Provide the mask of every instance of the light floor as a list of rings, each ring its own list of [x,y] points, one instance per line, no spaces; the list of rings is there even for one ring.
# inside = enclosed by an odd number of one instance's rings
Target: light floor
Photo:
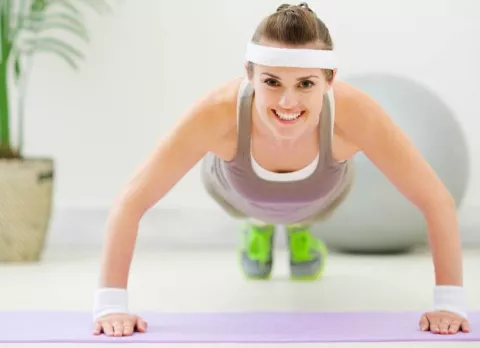
[[[246,282],[238,270],[235,251],[168,251],[148,252],[144,250],[136,250],[130,281],[131,304],[133,310],[192,311],[301,310],[424,310],[431,305],[431,293],[433,282],[432,262],[428,253],[420,252],[407,255],[383,256],[360,256],[331,254],[324,279],[315,283],[293,283],[286,280],[287,270],[286,255],[284,251],[277,252],[277,261],[272,281],[266,282]],[[1,289],[0,310],[22,309],[71,310],[87,310],[91,308],[92,293],[97,283],[99,252],[69,251],[60,253],[51,251],[46,253],[42,262],[38,264],[0,264]],[[465,250],[465,284],[468,288],[470,308],[480,310],[480,279],[478,271],[480,264],[480,250]],[[426,343],[300,344],[283,344],[277,346],[288,347],[406,347],[480,347],[480,342],[468,343]],[[107,344],[70,344],[42,345],[15,344],[14,347],[86,347],[97,348],[113,345]],[[245,345],[222,344],[186,345],[163,345],[157,344],[153,346],[184,347],[240,347]],[[273,347],[278,345],[259,344],[254,347]],[[133,348],[147,345],[127,344]]]

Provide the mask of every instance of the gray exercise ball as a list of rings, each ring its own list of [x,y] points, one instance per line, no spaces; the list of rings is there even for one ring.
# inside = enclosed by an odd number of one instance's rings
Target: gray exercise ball
[[[362,152],[354,157],[355,173],[355,182],[348,197],[330,218],[313,226],[313,230],[330,248],[341,252],[368,253],[392,253],[405,252],[420,244],[428,242],[426,224],[419,210],[402,195],[396,189]],[[380,104],[413,142],[452,194],[456,202],[458,209],[466,193],[469,174],[469,154],[465,136],[452,111],[441,99],[425,87],[410,79],[393,75],[381,74],[365,74],[348,77],[344,81],[366,92]]]

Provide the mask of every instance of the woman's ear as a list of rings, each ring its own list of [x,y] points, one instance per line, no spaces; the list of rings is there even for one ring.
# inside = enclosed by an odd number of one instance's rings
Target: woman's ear
[[[328,84],[329,84],[329,87],[331,87],[334,81],[337,74],[338,69],[336,68],[332,70],[333,74],[332,72],[332,77]]]

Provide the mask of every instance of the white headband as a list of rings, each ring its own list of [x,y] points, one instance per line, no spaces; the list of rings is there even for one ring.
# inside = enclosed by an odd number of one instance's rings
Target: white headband
[[[337,68],[333,51],[329,50],[303,49],[299,49],[281,48],[259,45],[250,41],[247,45],[246,56],[246,60],[260,65],[292,67],[311,68],[333,69]]]

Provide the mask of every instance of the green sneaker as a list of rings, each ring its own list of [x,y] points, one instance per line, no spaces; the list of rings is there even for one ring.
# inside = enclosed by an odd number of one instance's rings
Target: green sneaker
[[[288,243],[290,255],[290,263],[291,279],[296,280],[315,280],[321,277],[325,268],[326,261],[328,254],[327,247],[321,240],[313,237],[307,225],[289,225],[287,228]]]
[[[241,242],[240,259],[241,267],[246,277],[250,279],[269,279],[271,274],[273,262],[273,240],[275,229],[275,225],[259,225],[247,224],[245,228],[241,231]]]

